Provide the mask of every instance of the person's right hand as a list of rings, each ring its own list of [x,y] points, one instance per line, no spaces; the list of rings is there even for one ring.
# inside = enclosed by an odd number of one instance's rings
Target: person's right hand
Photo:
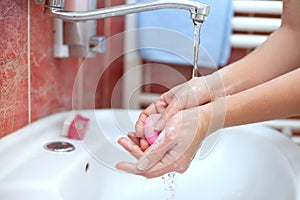
[[[144,124],[146,119],[149,115],[157,113],[162,115],[154,126],[156,131],[161,131],[170,118],[175,115],[178,111],[186,109],[205,104],[212,101],[222,95],[216,95],[215,89],[218,90],[221,82],[218,76],[211,76],[211,75],[192,79],[182,84],[177,86],[161,95],[158,99],[147,107],[140,115],[136,123],[135,128],[137,137],[144,138]],[[223,92],[219,92],[220,94]]]
[[[118,140],[119,144],[136,158],[139,160],[135,163],[124,161],[120,161],[116,166],[117,169],[151,178],[157,177],[169,172],[175,171],[183,174],[186,171],[195,155],[201,143],[208,133],[209,128],[211,124],[211,109],[206,108],[204,107],[197,107],[180,111],[175,114],[167,123],[165,127],[155,142],[144,151],[142,148],[141,140],[132,133],[128,134],[128,138],[123,137]]]

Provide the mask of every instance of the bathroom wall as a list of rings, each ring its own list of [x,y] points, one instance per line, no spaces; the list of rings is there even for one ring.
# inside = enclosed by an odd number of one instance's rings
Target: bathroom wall
[[[111,95],[114,85],[122,74],[122,57],[115,58],[111,64],[105,61],[111,61],[110,56],[116,53],[122,48],[122,38],[118,37],[118,41],[111,40],[107,45],[107,50],[104,54],[98,55],[94,58],[89,59],[79,58],[67,58],[62,59],[53,57],[53,23],[51,18],[43,14],[43,4],[33,0],[1,0],[0,3],[0,138],[44,116],[64,110],[68,110],[75,106],[81,108],[106,108],[111,106]],[[116,17],[111,19],[97,20],[98,26],[97,34],[104,35],[109,38],[123,30],[123,17]],[[123,0],[98,0],[98,7],[123,4]],[[121,91],[117,91],[117,96],[120,96],[114,105],[117,107],[121,105]],[[80,80],[78,84],[74,84],[75,79]],[[84,69],[82,73],[76,73],[82,68]]]
[[[107,39],[106,46],[107,50],[104,54],[100,54],[93,58],[88,59],[80,58],[67,58],[62,59],[53,57],[53,22],[51,18],[43,14],[43,5],[42,1],[34,0],[0,0],[0,28],[1,32],[0,37],[0,138],[38,119],[53,113],[74,108],[85,108],[89,109],[100,108],[121,107],[122,95],[121,85],[114,87],[123,73],[123,38],[122,33],[124,29],[124,17],[115,17],[102,20],[97,20],[97,35],[104,35]],[[125,0],[98,0],[97,8],[123,4]],[[188,77],[191,73],[190,70],[184,70],[180,67],[177,69]],[[164,90],[156,86],[153,90],[160,91]],[[178,84],[177,82],[169,77],[169,81]],[[113,92],[114,95],[113,102],[111,97]],[[81,69],[80,73],[77,72]]]
[[[106,52],[95,57],[87,59],[81,58],[67,58],[62,59],[53,57],[53,22],[51,18],[43,14],[43,4],[36,0],[0,0],[0,138],[11,133],[16,130],[43,117],[53,113],[74,108],[94,109],[95,108],[108,108],[112,107],[117,108],[121,107],[122,97],[122,84],[117,87],[115,85],[123,74],[123,38],[122,33],[124,29],[124,17],[115,17],[102,20],[97,20],[97,35],[103,35],[107,38],[106,45]],[[115,5],[124,4],[125,0],[98,0],[98,7],[106,7]],[[233,49],[229,63],[230,63],[246,55],[247,51],[239,49]],[[173,67],[189,79],[191,73],[191,69],[178,66]],[[156,85],[153,87],[145,87],[145,90],[149,90],[153,92],[162,92],[166,89]],[[172,77],[168,77],[168,81],[175,84],[178,84],[177,80],[173,80]],[[154,67],[153,72],[157,76],[158,73]],[[112,102],[112,94],[115,95]],[[162,73],[162,78],[166,78]],[[153,80],[153,73],[151,77]]]

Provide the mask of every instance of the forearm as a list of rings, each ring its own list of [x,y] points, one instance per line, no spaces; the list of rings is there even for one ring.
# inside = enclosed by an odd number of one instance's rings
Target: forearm
[[[213,79],[217,79],[222,80],[222,86],[219,82],[216,94],[213,94],[216,98],[228,95],[231,95],[258,85],[293,70],[297,68],[300,62],[300,56],[296,54],[300,51],[300,34],[293,30],[283,27],[271,35],[265,42],[251,53],[242,59],[223,68],[212,75]]]
[[[300,114],[300,68],[279,77],[260,85],[241,92],[236,94],[227,96],[207,104],[198,107],[201,117],[204,112],[204,118],[199,118],[199,124],[203,124],[203,120],[209,121],[204,128],[208,134],[213,132],[221,128],[269,120],[287,117]]]
[[[224,127],[226,127],[256,122],[281,118],[287,117],[300,114],[300,67],[298,69],[265,83],[260,85],[236,94],[225,98],[225,116]]]

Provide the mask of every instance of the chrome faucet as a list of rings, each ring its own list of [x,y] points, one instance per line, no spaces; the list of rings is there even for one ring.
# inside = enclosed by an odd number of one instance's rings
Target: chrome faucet
[[[45,14],[54,17],[54,57],[68,57],[72,56],[81,57],[87,57],[92,56],[96,53],[101,53],[105,51],[105,42],[104,37],[96,36],[96,24],[95,20],[105,18],[142,12],[167,8],[173,8],[189,10],[191,14],[190,16],[194,23],[203,23],[209,14],[210,6],[198,2],[187,0],[151,0],[144,2],[134,3],[104,8],[96,9],[96,0],[46,0],[45,7]]]
[[[77,21],[81,21],[98,19],[110,17],[124,15],[140,12],[148,11],[167,8],[172,8],[185,9],[191,11],[191,20],[201,23],[205,21],[209,13],[210,6],[198,2],[187,0],[155,0],[137,3],[128,4],[117,6],[86,11],[64,11],[65,0],[46,0],[45,11],[47,15],[51,16],[65,20]]]

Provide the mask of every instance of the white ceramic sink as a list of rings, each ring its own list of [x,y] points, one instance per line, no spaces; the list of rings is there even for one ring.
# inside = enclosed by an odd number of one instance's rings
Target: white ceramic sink
[[[300,148],[281,133],[259,124],[235,127],[221,130],[207,137],[187,172],[183,174],[172,173],[154,179],[150,179],[118,171],[113,166],[120,160],[135,160],[116,143],[119,137],[133,130],[134,124],[140,112],[131,110],[90,110],[79,112],[84,116],[89,117],[91,121],[85,139],[81,141],[64,138],[60,136],[63,123],[69,112],[65,112],[52,115],[38,121],[0,140],[0,200],[18,200],[23,199],[42,200],[117,200],[124,199],[129,200],[180,199],[229,200],[300,200]],[[45,149],[44,144],[55,141],[71,142],[77,148],[71,152],[52,152]]]

